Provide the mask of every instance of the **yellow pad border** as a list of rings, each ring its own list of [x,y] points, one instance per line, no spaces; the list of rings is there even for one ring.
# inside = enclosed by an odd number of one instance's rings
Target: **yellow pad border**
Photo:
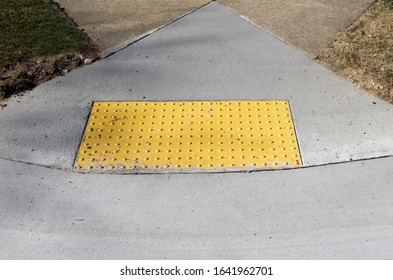
[[[176,102],[168,101],[166,102],[94,102],[75,164],[76,168],[82,170],[122,171],[136,173],[167,173],[172,171],[183,172],[202,171],[234,171],[301,167],[302,163],[288,101],[198,101]]]

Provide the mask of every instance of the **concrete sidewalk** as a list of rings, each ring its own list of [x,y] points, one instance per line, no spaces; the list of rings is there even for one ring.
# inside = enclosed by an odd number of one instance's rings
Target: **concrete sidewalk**
[[[142,175],[138,176],[110,175],[87,175],[72,173],[5,161],[0,161],[1,186],[0,191],[0,259],[393,259],[393,190],[391,186],[393,157],[383,159],[296,170],[234,174],[164,175]]]
[[[295,49],[256,27],[217,3],[211,3],[117,53],[98,62],[41,85],[28,94],[10,99],[0,113],[0,258],[13,259],[294,259],[393,259],[392,192],[393,134],[391,105],[375,98],[317,64]],[[310,168],[244,173],[141,175],[81,174],[72,168],[93,101],[162,100],[241,100],[286,100],[290,103],[304,165]]]
[[[93,1],[87,0],[56,0],[76,22],[80,27],[84,29],[93,41],[100,49],[108,53],[119,50],[139,37],[146,33],[170,22],[201,6],[210,2],[210,0],[134,0],[130,1],[118,0],[97,0]]]
[[[316,58],[327,45],[334,40],[337,33],[344,30],[354,22],[375,0],[277,0],[273,1],[267,0],[221,0],[219,1],[234,11],[248,18],[263,29],[271,33],[305,53],[312,58]]]
[[[310,166],[384,156],[393,155],[393,128],[390,121],[393,117],[393,111],[391,105],[372,96],[312,61],[304,55],[216,3],[212,3],[121,51],[92,65],[73,72],[68,75],[51,81],[37,88],[27,95],[10,99],[7,106],[0,113],[0,157],[25,162],[66,169],[72,168],[93,101],[170,100],[288,100],[290,104],[304,165]]]
[[[237,13],[250,19],[263,29],[275,35],[313,58],[319,55],[322,49],[332,42],[338,32],[343,30],[353,22],[375,0],[336,0],[332,1],[320,0],[278,0],[274,1],[264,0],[220,0],[219,2],[225,5]],[[152,0],[135,0],[131,1],[117,0],[113,1],[103,0],[90,1],[86,0],[56,0],[66,11],[89,35],[100,48],[108,53],[118,50],[136,39],[143,34],[170,22],[192,10],[210,2],[210,0],[166,0],[162,1]]]

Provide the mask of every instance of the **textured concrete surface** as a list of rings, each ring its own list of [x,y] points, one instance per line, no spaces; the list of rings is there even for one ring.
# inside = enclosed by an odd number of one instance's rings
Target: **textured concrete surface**
[[[326,46],[335,39],[336,34],[350,25],[375,0],[277,0],[273,1],[269,0],[220,0],[220,2],[236,12],[249,18],[256,24],[266,30],[293,46],[299,49],[313,58],[317,57]]]
[[[208,0],[134,0],[130,1],[120,0],[54,0],[59,3],[81,28],[85,30],[101,50],[108,51],[108,52],[120,49],[138,37],[151,30],[166,24],[191,11],[211,1]]]
[[[84,175],[0,160],[0,259],[218,259],[393,259],[393,206],[392,171],[393,157],[381,159],[296,170],[235,174],[163,175]]]
[[[295,50],[219,5],[212,3],[119,52],[114,55],[38,87],[29,94],[9,100],[8,106],[0,110],[0,157],[38,164],[71,169],[80,143],[87,118],[93,101],[162,100],[289,100],[292,111],[304,165],[308,166],[366,158],[393,155],[393,110],[392,106],[356,88],[349,82],[340,78]]]

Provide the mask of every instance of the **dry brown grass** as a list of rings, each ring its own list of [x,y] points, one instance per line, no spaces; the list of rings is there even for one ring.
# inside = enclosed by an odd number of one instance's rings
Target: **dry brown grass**
[[[317,61],[341,75],[352,80],[359,86],[364,89],[369,91],[387,101],[393,104],[393,7],[385,0],[378,0],[355,22],[345,31],[337,35],[336,41],[323,51]]]

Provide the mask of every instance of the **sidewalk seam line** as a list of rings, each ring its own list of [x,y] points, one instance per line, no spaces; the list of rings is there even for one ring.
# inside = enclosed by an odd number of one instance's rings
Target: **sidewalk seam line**
[[[190,11],[171,21],[158,27],[146,32],[141,35],[134,37],[133,37],[128,40],[113,47],[107,49],[103,51],[102,59],[107,58],[113,55],[118,52],[123,50],[128,47],[138,42],[143,39],[160,30],[195,12],[204,7],[212,3],[212,1],[211,1],[207,3]]]
[[[317,58],[316,57],[312,57],[308,54],[299,49],[294,46],[290,44],[281,37],[280,37],[272,32],[261,26],[252,21],[252,19],[246,16],[236,12],[236,11],[227,6],[223,4],[219,1],[213,1],[215,2],[222,7],[234,14],[238,16],[255,27],[264,32],[268,34],[274,38],[280,41],[286,45],[292,48],[308,58],[309,59],[313,61]]]
[[[29,162],[22,161],[9,158],[0,157],[0,160],[5,161],[23,164],[44,168],[71,173],[87,175],[131,175],[135,176],[148,175],[195,175],[197,174],[202,175],[225,174],[248,173],[278,172],[306,169],[337,165],[342,164],[346,164],[364,161],[378,160],[379,159],[393,158],[393,154],[388,155],[367,158],[357,159],[349,161],[345,161],[305,166],[294,168],[270,169],[248,170],[233,171],[229,171],[223,172],[224,171],[196,172],[192,172],[160,173],[132,173],[122,172],[124,173],[116,172],[82,172],[72,167],[62,167],[50,166]]]
[[[86,130],[91,117],[92,111],[94,104],[97,101],[93,101],[90,108],[89,113],[89,114],[84,125],[83,133],[82,134],[80,138],[78,148],[75,155],[74,156],[73,164],[73,168],[75,168],[77,160],[79,155],[79,151],[81,147]]]

